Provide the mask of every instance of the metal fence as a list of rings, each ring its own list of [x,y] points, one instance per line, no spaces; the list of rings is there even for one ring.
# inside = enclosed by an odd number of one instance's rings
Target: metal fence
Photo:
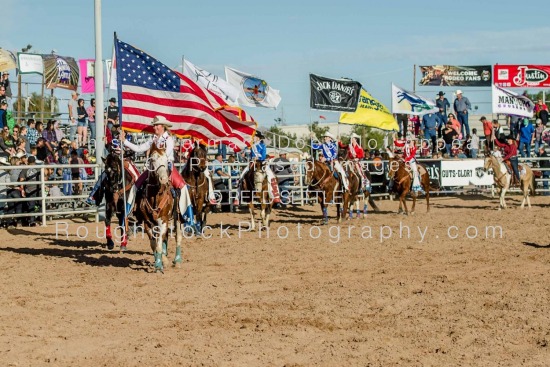
[[[56,164],[52,165],[14,166],[0,166],[0,221],[5,223],[11,221],[22,219],[31,222],[35,222],[45,226],[48,220],[65,217],[94,217],[97,223],[104,211],[104,207],[88,206],[84,203],[102,170],[102,165],[94,164],[63,165]],[[304,205],[316,202],[316,197],[310,197],[308,189],[304,182],[305,174],[305,161],[290,161],[293,174],[277,176],[281,179],[290,178],[290,183],[283,188],[290,194],[288,199],[292,205]],[[368,165],[372,178],[373,193],[370,195],[375,198],[391,198],[387,191],[387,161],[363,161],[363,165]],[[237,182],[246,163],[224,163],[218,165],[232,177],[227,178],[224,189],[217,189],[219,196],[233,198],[238,194]],[[493,193],[492,185],[487,186],[445,187],[432,193],[432,195],[452,195],[460,193]],[[36,169],[38,179],[34,181],[12,182],[9,178],[13,170],[29,169]],[[74,180],[62,171],[80,167],[85,168],[89,167],[93,169],[94,174],[84,179]],[[550,194],[550,190],[541,188],[543,183],[549,184],[550,169],[534,168],[546,173],[536,180],[538,193]],[[20,186],[24,187],[33,186],[36,192],[26,198],[12,193]],[[534,157],[532,158],[521,158],[522,163],[526,161],[532,162],[539,161],[542,158]],[[71,189],[76,185],[82,185],[82,191],[76,195]],[[219,204],[229,205],[232,212],[234,203],[230,200]],[[60,189],[69,195],[51,195],[54,191],[59,193]],[[182,168],[180,163],[175,165],[178,169]],[[519,192],[519,188],[511,191]]]

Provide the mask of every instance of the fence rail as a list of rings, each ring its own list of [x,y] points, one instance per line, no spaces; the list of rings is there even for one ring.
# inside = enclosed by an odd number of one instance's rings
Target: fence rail
[[[99,221],[100,217],[103,213],[103,207],[89,207],[84,204],[89,192],[102,172],[102,165],[98,164],[58,165],[10,166],[0,166],[0,221],[12,220],[20,218],[26,218],[30,220],[37,220],[45,226],[49,218],[80,215],[95,217],[95,221]],[[279,179],[287,178],[292,181],[284,187],[291,195],[293,205],[304,205],[317,200],[308,196],[308,187],[304,184],[305,161],[295,161],[290,163],[293,173],[288,175],[279,175]],[[388,197],[387,188],[387,161],[363,161],[362,164],[369,166],[372,177],[373,193],[370,195],[376,198]],[[248,163],[224,163],[218,165],[232,177],[227,178],[227,187],[216,191],[222,196],[236,197],[238,191],[236,185],[242,170]],[[491,184],[480,186],[445,186],[432,194],[445,195],[463,193],[493,193],[493,186]],[[39,179],[35,181],[11,182],[8,178],[13,170],[18,170],[32,168],[37,169]],[[58,175],[58,171],[69,170],[73,168],[87,168],[92,167],[94,173],[90,178],[74,180],[67,177],[67,173]],[[544,173],[535,181],[538,185],[537,191],[549,195],[550,169],[534,168]],[[35,191],[28,197],[14,196],[13,192],[18,186],[25,187],[34,186]],[[58,196],[51,196],[52,188],[61,186],[68,195]],[[519,162],[532,162],[550,159],[534,157],[532,158],[521,158]],[[82,184],[82,193],[72,195],[72,186]],[[439,162],[472,162],[473,159],[453,160],[439,160]],[[34,202],[34,209],[23,212],[22,207]],[[233,203],[229,200],[226,204],[233,210]],[[52,171],[53,175],[46,177],[46,172]],[[182,164],[175,164],[178,169],[182,168]],[[375,165],[381,165],[379,169],[374,169]],[[419,159],[426,164],[428,160]]]

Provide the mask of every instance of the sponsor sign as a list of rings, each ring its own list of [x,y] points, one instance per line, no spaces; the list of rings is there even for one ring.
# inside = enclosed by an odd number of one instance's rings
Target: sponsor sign
[[[550,66],[546,65],[494,65],[494,84],[501,87],[550,87]]]
[[[484,160],[478,159],[469,159],[465,160],[461,160],[441,161],[441,186],[447,187],[468,186],[472,185],[479,186],[489,186],[494,183],[492,171],[484,172]]]

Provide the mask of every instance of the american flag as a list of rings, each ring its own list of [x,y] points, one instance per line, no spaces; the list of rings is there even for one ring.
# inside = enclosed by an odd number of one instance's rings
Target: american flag
[[[223,99],[197,84],[187,77],[171,69],[164,64],[143,51],[115,38],[115,44],[117,64],[116,66],[121,123],[125,130],[153,132],[151,122],[154,116],[161,115],[173,124],[171,132],[180,137],[193,137],[209,145],[223,143],[233,147],[242,148],[250,145],[257,126],[253,118],[240,108],[227,105]]]

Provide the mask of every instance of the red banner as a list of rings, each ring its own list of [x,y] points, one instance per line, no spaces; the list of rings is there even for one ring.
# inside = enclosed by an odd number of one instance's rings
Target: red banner
[[[526,87],[531,88],[546,87],[550,87],[550,66],[544,65],[494,65],[494,73],[493,71],[494,84],[501,87]]]

